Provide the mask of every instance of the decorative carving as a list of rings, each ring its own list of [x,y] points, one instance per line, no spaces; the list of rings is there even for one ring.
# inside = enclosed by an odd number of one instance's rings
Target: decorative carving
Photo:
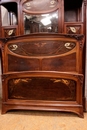
[[[5,44],[2,44],[1,47],[1,48],[4,53],[4,48]]]
[[[82,88],[83,86],[83,76],[80,76],[79,74],[78,78],[80,82],[81,86]]]
[[[82,41],[80,41],[80,49],[82,50],[84,45]]]
[[[82,40],[84,37],[84,35],[82,34],[77,35],[79,34],[53,34],[55,38],[55,36],[59,37],[63,38],[61,37],[74,38],[78,40]],[[9,41],[10,40],[12,40],[20,37],[21,38],[24,36],[10,36],[12,37],[0,38],[1,41],[5,43]],[[36,34],[36,38],[38,35],[43,36],[41,35],[45,36],[45,33],[39,33],[41,34]],[[46,33],[46,35],[47,35],[47,34]],[[50,34],[49,35],[50,37]]]
[[[3,82],[8,76],[9,78],[9,75],[7,74],[6,75],[2,75]]]
[[[0,40],[4,43],[6,43],[10,40],[15,39],[20,36],[10,36],[12,37],[0,38]]]
[[[7,38],[0,38],[0,40],[4,43],[8,42],[9,39]]]
[[[72,75],[77,78],[78,78],[79,82],[80,80],[81,88],[83,85],[83,77],[84,79],[83,75]]]
[[[78,34],[80,35],[76,34],[68,34],[63,36],[67,37],[74,38],[78,40],[82,40],[84,36],[85,35],[80,34],[82,35]]]

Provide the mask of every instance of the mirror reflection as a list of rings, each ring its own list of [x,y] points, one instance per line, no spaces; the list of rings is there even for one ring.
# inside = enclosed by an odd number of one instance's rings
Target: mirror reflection
[[[58,33],[58,10],[56,11],[51,13],[45,14],[35,15],[31,15],[24,13],[24,33],[27,34],[41,32],[53,32]]]

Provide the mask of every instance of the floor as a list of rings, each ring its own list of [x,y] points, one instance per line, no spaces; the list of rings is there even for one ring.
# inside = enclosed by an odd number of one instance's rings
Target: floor
[[[1,115],[1,108],[0,110],[0,130],[87,130],[87,113],[84,113],[84,118],[81,118],[79,117],[75,114],[71,113],[55,112],[50,112],[28,111],[12,111],[8,112],[5,114]]]

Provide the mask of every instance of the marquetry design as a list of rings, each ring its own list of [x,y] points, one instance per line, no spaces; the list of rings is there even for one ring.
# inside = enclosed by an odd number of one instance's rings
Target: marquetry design
[[[4,29],[4,37],[7,37],[16,36],[16,28],[11,28],[13,29]]]
[[[21,82],[23,82],[27,83],[33,79],[26,78],[22,79],[24,78],[20,78],[18,79],[14,79],[13,81],[15,85]]]
[[[46,55],[50,56],[63,54],[68,52],[75,48],[76,44],[76,43],[68,41],[64,42],[65,41],[43,41],[45,40],[41,41],[35,42],[37,41],[26,42],[22,43],[24,42],[19,43],[11,44],[8,45],[9,50],[13,52],[14,53],[19,54],[17,55],[30,56],[48,56]]]
[[[14,43],[11,47],[12,52],[13,51],[17,49],[19,47],[15,44]]]
[[[56,8],[57,10],[58,6],[58,0],[42,0],[44,1],[40,0],[42,1],[38,0],[34,0],[32,1],[28,0],[28,1],[23,2],[25,3],[21,2],[23,3],[23,8],[26,10],[34,12],[33,11],[39,12],[37,11],[48,11],[52,9],[55,9]]]
[[[81,34],[81,26],[79,25],[73,26],[67,25],[66,28],[66,33],[69,34]]]
[[[10,99],[28,99],[33,100],[31,99],[40,100],[53,100],[60,101],[58,100],[63,101],[72,101],[76,100],[76,81],[68,79],[58,78],[55,79],[39,77],[38,78],[36,77],[32,77],[30,78],[26,77],[24,78],[20,78],[10,79],[8,82],[8,89],[9,95],[8,95]]]
[[[71,93],[72,96],[73,94],[73,90],[75,92],[73,88],[73,86],[76,86],[76,84],[74,80],[64,79],[50,79],[55,83],[56,83],[60,82],[66,85],[69,89]]]
[[[54,83],[61,82],[68,86],[72,86],[69,84],[72,84],[71,80],[67,79],[51,79]]]

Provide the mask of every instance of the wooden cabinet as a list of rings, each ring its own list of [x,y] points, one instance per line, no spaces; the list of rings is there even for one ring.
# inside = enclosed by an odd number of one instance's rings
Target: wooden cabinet
[[[77,114],[81,117],[83,117],[83,109],[85,109],[84,80],[84,61],[83,59],[84,53],[83,53],[85,41],[85,6],[84,2],[80,1],[77,2],[78,4],[72,2],[70,4],[69,0],[41,0],[43,1],[35,0],[31,0],[33,1],[27,0],[3,0],[0,2],[1,6],[1,19],[0,23],[1,29],[0,34],[2,38],[0,38],[2,57],[2,90],[3,94],[2,99],[2,113],[6,113],[8,110],[15,109],[35,110],[64,111],[73,112]],[[6,12],[6,19],[8,19],[8,23],[3,20],[2,10],[4,8]],[[69,7],[67,3],[71,5]],[[14,9],[13,4],[15,7]]]
[[[82,91],[83,84],[82,63],[82,52],[84,44],[84,38],[82,35],[78,36],[74,36],[61,34],[47,34],[41,33],[43,34],[36,34],[20,36],[12,38],[8,38],[2,42],[3,50],[2,48],[3,68],[2,82],[3,84],[3,92],[2,113],[4,113],[11,109],[19,109],[48,110],[65,111],[69,111],[77,113],[80,117],[83,117]]]

